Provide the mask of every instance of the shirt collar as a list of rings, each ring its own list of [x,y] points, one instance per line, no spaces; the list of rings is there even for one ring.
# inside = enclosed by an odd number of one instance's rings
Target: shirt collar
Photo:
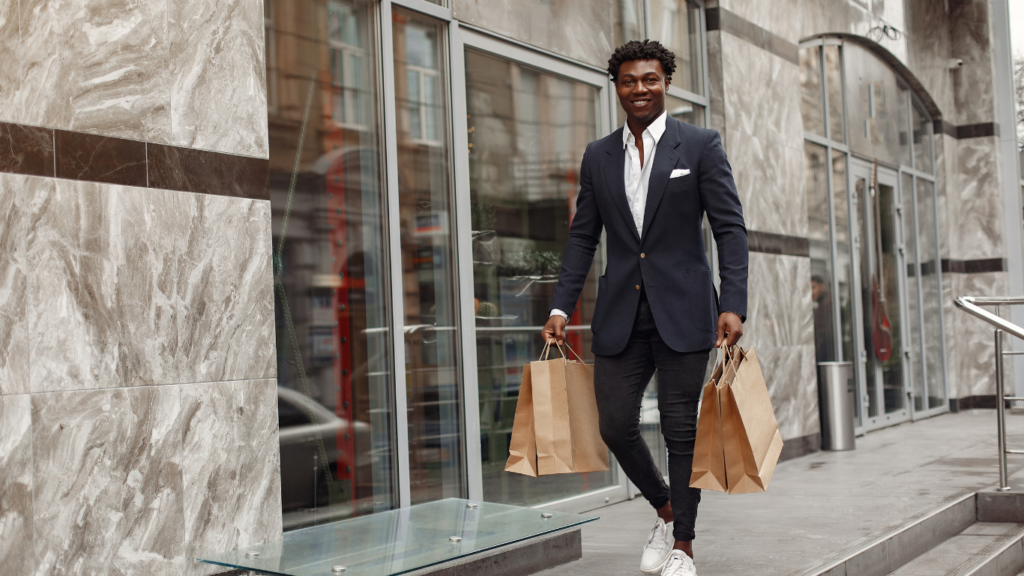
[[[656,146],[666,129],[667,115],[667,109],[648,126],[645,132],[650,134],[653,138]],[[629,143],[633,141],[633,134],[629,129],[627,124],[623,125],[623,148],[627,147]]]

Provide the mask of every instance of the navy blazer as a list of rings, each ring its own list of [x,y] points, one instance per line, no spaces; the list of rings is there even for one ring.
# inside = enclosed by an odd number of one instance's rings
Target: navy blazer
[[[640,296],[639,285],[643,285],[661,338],[672,349],[681,353],[714,348],[719,310],[733,312],[745,320],[747,309],[748,246],[742,209],[728,161],[718,132],[690,125],[670,117],[657,147],[649,182],[642,235],[638,235],[625,192],[622,128],[588,146],[582,161],[577,208],[570,230],[552,306],[568,313],[574,309],[589,272],[603,230],[607,232],[607,267],[599,279],[598,296],[592,322],[593,354],[613,357],[624,349],[630,337]],[[703,242],[702,221],[706,212],[718,247],[721,295],[717,296]],[[670,179],[673,169],[689,169],[689,174]]]

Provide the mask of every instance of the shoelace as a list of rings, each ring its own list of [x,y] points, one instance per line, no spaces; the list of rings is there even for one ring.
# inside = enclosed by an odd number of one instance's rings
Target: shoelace
[[[656,523],[652,529],[649,538],[647,545],[649,548],[657,540],[658,542],[658,549],[662,548],[661,544],[664,539],[657,539],[658,531],[664,525],[660,523]]]
[[[673,554],[671,555],[663,573],[666,574],[671,574],[685,566],[689,557],[684,553],[679,554]]]

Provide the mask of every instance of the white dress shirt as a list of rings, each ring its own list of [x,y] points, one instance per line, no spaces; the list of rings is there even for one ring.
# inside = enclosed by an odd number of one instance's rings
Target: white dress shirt
[[[635,143],[635,137],[626,124],[623,129],[623,146],[626,151],[624,162],[624,181],[626,197],[638,234],[642,236],[642,230],[648,193],[649,182],[657,146],[666,128],[667,111],[663,113],[648,126],[641,135],[644,152],[644,159],[641,165],[639,150]],[[564,311],[557,309],[551,309],[551,315],[561,315],[568,321],[568,316]]]

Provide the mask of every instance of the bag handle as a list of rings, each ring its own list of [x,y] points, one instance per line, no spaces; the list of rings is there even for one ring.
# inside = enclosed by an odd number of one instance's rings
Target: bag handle
[[[565,347],[573,354],[580,363],[585,363],[584,361],[575,351],[568,343],[565,343]],[[561,346],[559,343],[559,347],[561,350]],[[566,360],[568,361],[569,360],[566,356]],[[563,352],[563,356],[565,356],[564,354]]]
[[[540,361],[547,361],[550,355],[552,344],[555,344],[559,352],[563,359],[567,361],[564,353],[561,348],[561,344],[558,344],[557,340],[551,339],[546,342],[540,356]]]

